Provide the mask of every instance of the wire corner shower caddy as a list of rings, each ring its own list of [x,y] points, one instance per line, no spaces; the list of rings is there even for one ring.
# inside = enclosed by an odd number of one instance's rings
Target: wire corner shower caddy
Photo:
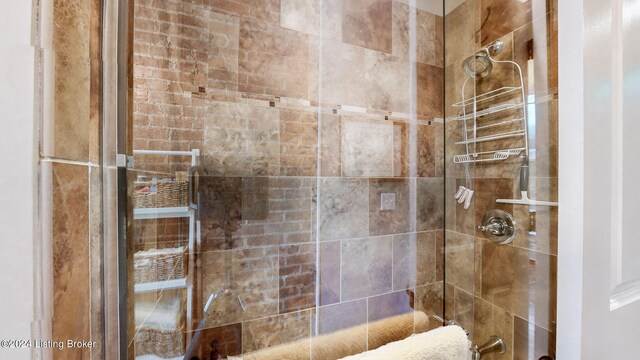
[[[461,101],[453,104],[453,106],[461,109],[461,113],[452,119],[463,123],[462,140],[455,143],[459,145],[464,145],[466,150],[464,154],[453,155],[454,163],[473,163],[505,160],[511,156],[516,156],[524,152],[524,157],[528,157],[528,137],[526,105],[523,77],[521,67],[516,62],[509,60],[497,60],[492,57],[499,54],[505,44],[501,41],[496,41],[465,60],[462,65],[467,76],[461,90]],[[466,87],[470,80],[481,78],[488,75],[493,67],[493,63],[510,64],[517,70],[518,78],[516,84],[500,87],[477,95],[475,83],[473,89],[474,94],[470,99],[465,99]],[[478,150],[478,144],[516,137],[520,137],[523,141],[519,142],[519,146],[510,146],[503,148],[483,150]],[[515,116],[497,121],[490,121],[508,111],[515,111]],[[508,101],[497,101],[506,97]],[[510,127],[505,131],[498,131]],[[484,135],[477,135],[482,131]]]
[[[470,163],[476,163],[502,161],[512,156],[521,156],[522,164],[520,168],[520,199],[499,199],[495,202],[526,205],[558,206],[557,202],[537,201],[528,198],[529,171],[528,167],[529,155],[527,107],[522,68],[517,62],[510,60],[498,60],[494,58],[504,47],[504,42],[497,40],[463,61],[462,67],[467,76],[462,86],[461,93],[461,101],[452,105],[462,110],[453,120],[462,121],[462,140],[455,143],[457,145],[465,145],[465,154],[458,154],[453,156],[454,164],[465,164],[465,174],[467,178],[467,188],[461,186],[455,197],[460,203],[464,202],[466,210],[468,207],[474,192],[470,188],[470,177],[468,167]],[[474,81],[473,95],[470,99],[465,99],[466,89],[469,80],[483,78],[491,73],[494,63],[513,66],[517,76],[514,84],[489,90],[477,95]],[[499,140],[517,138],[522,140],[502,146]],[[493,144],[495,148],[478,149],[480,144]]]

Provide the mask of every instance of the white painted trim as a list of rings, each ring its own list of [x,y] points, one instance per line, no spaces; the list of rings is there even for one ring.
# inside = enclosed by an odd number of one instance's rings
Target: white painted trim
[[[0,339],[29,339],[35,334],[39,334],[40,322],[36,318],[37,306],[35,299],[37,273],[34,262],[37,249],[33,244],[36,237],[36,200],[37,188],[35,108],[35,50],[33,46],[32,17],[33,8],[32,1],[4,1],[0,15],[0,80],[0,116],[2,123],[0,134],[0,168],[3,172],[0,176],[0,244],[3,250],[0,254],[0,288],[3,294],[0,300]],[[0,357],[4,359],[31,359],[35,350],[27,348],[19,349],[0,349]]]
[[[563,0],[558,2],[559,12],[558,31],[559,91],[559,203],[558,222],[559,226],[558,241],[557,347],[557,358],[564,360],[581,359],[582,335],[583,254],[584,164],[584,68],[583,60],[584,46],[583,5],[581,0]]]

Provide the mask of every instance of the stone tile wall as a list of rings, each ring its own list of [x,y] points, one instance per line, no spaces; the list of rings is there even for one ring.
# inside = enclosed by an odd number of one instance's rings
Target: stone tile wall
[[[464,59],[487,44],[499,39],[506,43],[498,59],[516,61],[522,68],[527,96],[530,131],[529,142],[535,156],[530,158],[531,177],[529,187],[530,198],[557,202],[557,121],[557,2],[542,0],[530,1],[525,3],[501,0],[468,0],[445,16],[446,68],[446,154],[447,179],[446,284],[446,301],[453,302],[448,313],[472,332],[475,343],[483,343],[492,335],[502,336],[507,346],[506,354],[489,354],[488,359],[536,359],[544,355],[555,356],[556,282],[557,260],[557,207],[551,207],[498,204],[495,200],[501,198],[519,198],[519,168],[522,161],[516,156],[501,162],[478,163],[470,166],[471,182],[465,179],[463,165],[452,164],[452,156],[464,151],[464,147],[453,144],[461,139],[462,129],[459,122],[450,120],[459,113],[451,104],[460,100],[460,90],[465,77],[461,64]],[[518,225],[517,237],[510,245],[495,245],[476,229],[486,212],[492,209],[501,209],[513,214]],[[512,69],[495,65],[491,74],[475,83],[477,93],[513,84],[517,77]],[[467,211],[453,200],[453,191],[472,184],[475,193],[472,205]],[[498,146],[518,145],[514,140],[499,141]],[[535,14],[532,9],[545,9]],[[532,348],[535,356],[530,357]]]
[[[162,1],[140,0],[135,3],[134,40],[134,148],[178,150],[201,149],[204,176],[200,179],[202,246],[198,255],[198,302],[201,307],[212,292],[218,296],[207,312],[194,319],[194,325],[204,318],[204,331],[198,347],[202,358],[211,354],[211,342],[216,340],[223,356],[251,352],[297,340],[310,339],[309,346],[301,347],[302,358],[337,358],[348,354],[313,352],[314,337],[417,310],[442,316],[442,253],[436,249],[444,227],[443,144],[437,137],[443,135],[443,18],[391,0],[325,1],[264,0]],[[167,173],[186,169],[187,160],[136,156],[136,166],[144,171]],[[144,241],[186,233],[159,222],[135,230]],[[358,352],[380,344],[367,342],[366,331],[353,330]],[[416,54],[409,54],[411,38],[416,40]],[[402,325],[407,334],[413,333],[413,322]],[[417,27],[411,28],[410,16],[416,16]],[[440,325],[433,320],[428,327]]]

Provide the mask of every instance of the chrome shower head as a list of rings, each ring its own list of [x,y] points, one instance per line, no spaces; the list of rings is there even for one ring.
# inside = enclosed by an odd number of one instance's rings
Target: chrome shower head
[[[464,60],[462,65],[463,69],[468,76],[476,78],[481,78],[489,74],[493,67],[491,56],[494,56],[500,53],[504,47],[504,42],[500,40],[497,40],[473,55]]]
[[[481,78],[487,75],[491,72],[493,66],[491,61],[488,56],[483,54],[479,52],[465,59],[462,65],[463,69],[468,76],[475,78]]]

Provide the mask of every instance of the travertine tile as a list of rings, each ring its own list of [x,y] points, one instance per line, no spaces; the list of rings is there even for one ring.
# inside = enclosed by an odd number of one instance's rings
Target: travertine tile
[[[442,61],[437,62],[437,56],[442,54],[442,51],[436,51],[438,45],[442,46],[442,41],[438,44],[437,40],[438,36],[436,24],[436,20],[437,16],[428,12],[418,9],[416,12],[416,61],[426,64],[442,66]],[[441,40],[442,36],[439,36]]]
[[[330,178],[321,178],[318,196],[319,208],[320,235],[319,236],[320,240],[330,240],[352,238],[367,236],[369,231],[368,216],[369,211],[368,206],[369,201],[368,180],[364,179]]]
[[[385,121],[372,121],[365,118],[349,117],[343,117],[342,126],[342,172],[343,176],[392,176],[393,172],[393,127],[392,123]]]
[[[307,0],[303,1],[297,0],[280,0],[280,23],[281,27],[313,35],[318,35],[319,0]]]
[[[447,231],[445,234],[446,249],[445,276],[446,282],[473,294],[474,292],[474,260],[475,252],[474,237],[468,235]]]
[[[91,124],[90,120],[91,70],[90,44],[91,28],[91,2],[79,0],[55,1],[53,8],[53,21],[57,24],[53,28],[54,83],[53,106],[54,117],[53,130],[53,153],[48,155],[70,160],[83,161],[89,161]]]
[[[440,166],[437,162],[437,157],[438,155],[436,147],[439,140],[436,136],[436,126],[429,126],[420,125],[416,126],[417,132],[417,142],[415,146],[417,147],[417,156],[416,160],[417,166],[417,175],[420,177],[432,177],[436,176],[436,168]]]
[[[320,307],[315,310],[317,316],[312,320],[317,320],[318,336],[326,335],[342,331],[344,331],[345,336],[341,337],[336,334],[331,339],[331,344],[327,345],[327,339],[319,339],[315,337],[311,338],[312,348],[312,359],[323,360],[328,360],[339,359],[348,355],[352,355],[366,351],[367,347],[367,299],[344,302],[333,305]]]
[[[320,305],[327,305],[340,302],[341,294],[340,288],[341,278],[341,246],[340,241],[329,241],[319,243],[320,259],[320,265],[319,267],[320,275],[319,279]]]
[[[443,282],[436,282],[425,286],[420,286],[416,288],[415,299],[415,310],[423,312],[429,317],[429,325],[427,329],[419,329],[422,331],[433,329],[444,325],[433,316],[435,316],[442,318],[453,319],[453,301],[447,303],[446,309],[447,313],[445,317],[445,308],[444,301],[445,293],[443,290]],[[447,293],[449,292],[453,293],[453,286],[447,286]]]
[[[413,234],[394,235],[393,240],[393,289],[397,291],[429,284],[436,281],[436,259],[441,253],[436,251],[436,236],[435,232],[422,232]]]
[[[417,71],[417,113],[430,118],[443,118],[444,74],[443,68],[418,62],[416,63]]]
[[[532,18],[532,1],[523,2],[515,1],[489,0],[481,0],[481,17],[483,20],[482,28],[480,30],[481,36],[480,41],[483,46],[513,31],[530,22]],[[542,3],[543,7],[546,0],[535,0]]]
[[[365,68],[367,81],[366,104],[367,108],[378,109],[393,112],[408,113],[412,112],[410,108],[412,91],[410,80],[410,68],[407,59],[375,51],[365,50]]]
[[[556,311],[556,257],[541,253],[509,246],[496,245],[487,241],[483,241],[482,256],[482,298],[495,304],[518,316],[529,319],[529,314],[535,314],[535,324],[544,327],[548,327],[550,323],[555,321]]]
[[[477,0],[467,0],[447,14],[444,19],[444,34],[446,34],[446,51],[445,56],[447,65],[460,61],[474,52],[476,47],[476,19],[478,16],[476,6]]]
[[[404,59],[409,59],[410,31],[411,31],[409,18],[410,14],[409,6],[403,3],[396,1],[392,1],[392,54]]]
[[[308,88],[307,84],[309,51],[307,35],[269,23],[256,21],[244,20],[240,22],[240,37],[239,70],[240,75],[239,90],[245,92],[304,99],[308,98]]]
[[[550,13],[545,16],[540,16],[524,26],[514,31],[513,35],[514,39],[514,60],[519,63],[522,67],[525,85],[530,93],[532,88],[536,96],[542,96],[552,94],[557,94],[558,90],[558,27],[557,20],[552,19],[553,15]],[[533,60],[535,78],[532,85],[528,78],[529,74],[530,59]]]
[[[246,353],[307,338],[310,338],[310,326],[311,318],[309,309],[302,311],[289,313],[245,322],[243,325],[243,351]],[[305,342],[305,348],[299,350],[299,354],[309,354],[310,342]],[[258,353],[256,357],[249,354],[244,357],[256,360],[260,358]],[[302,358],[309,358],[307,355]]]
[[[473,294],[465,291],[457,287],[454,287],[454,319],[467,331],[473,333],[474,331],[474,298]]]
[[[237,250],[227,250],[204,253],[202,257],[203,281],[203,302],[207,299],[211,293],[217,294],[217,299],[212,304],[205,316],[205,323],[208,328],[278,314],[279,283],[278,278],[278,247],[261,248]],[[241,303],[244,304],[244,311]]]
[[[444,228],[444,181],[440,178],[418,178],[416,181],[417,200],[416,201],[416,223],[417,231],[424,231],[442,229]]]
[[[360,300],[348,301],[333,305],[318,307],[316,310],[317,314],[319,334],[328,334],[336,331],[361,325],[366,323],[368,318],[367,311],[367,299],[362,299]],[[363,347],[364,345],[365,335],[363,331]]]
[[[409,232],[410,222],[409,218],[410,208],[410,199],[411,195],[410,190],[409,181],[405,179],[369,179],[369,235],[383,235],[405,233]]]
[[[279,113],[278,108],[264,107],[241,103],[216,102],[212,101],[208,107],[208,113],[205,124],[203,162],[204,171],[209,175],[241,176],[260,175],[277,175],[279,164],[280,136]]]
[[[537,359],[543,356],[555,357],[556,345],[556,337],[555,330],[549,331],[543,328],[536,326],[517,316],[514,319],[513,350],[513,360],[526,360],[532,357]]]
[[[414,298],[412,290],[405,290],[368,298],[368,321],[370,322],[380,320],[389,317],[406,313],[409,313],[413,311],[413,304]],[[410,327],[414,327],[412,323]]]
[[[392,288],[392,237],[388,236],[386,237],[374,237],[342,241],[342,257],[341,261],[342,265],[342,301],[361,298],[389,292]]]
[[[320,170],[321,176],[341,176],[341,157],[342,153],[341,146],[341,123],[340,116],[338,115],[322,113],[320,116],[320,134],[321,140],[320,155],[320,162],[321,168]]]
[[[475,81],[476,94],[481,94],[504,87],[513,86],[520,86],[518,70],[513,64],[494,63],[490,74]],[[504,43],[504,47],[500,53],[491,57],[500,61],[514,61],[513,33],[509,33],[498,39]],[[520,102],[522,101],[520,92],[514,92],[512,100]],[[495,104],[505,100],[503,97],[498,97]],[[494,102],[489,100],[488,104],[480,104],[480,106],[488,106]],[[473,86],[473,82],[468,85]]]
[[[321,98],[321,102],[329,104],[359,106],[364,107],[366,104],[365,98],[368,87],[365,74],[365,49],[357,46],[346,44],[336,40],[325,39],[322,48],[322,60],[320,64],[321,74],[320,72]]]
[[[52,163],[52,227],[53,271],[52,336],[52,340],[66,342],[67,339],[90,340],[90,304],[89,251],[89,172],[87,167],[83,166]],[[52,352],[54,359],[87,359],[90,355],[90,348],[66,348],[60,351],[56,350]]]
[[[488,360],[507,360],[512,359],[514,347],[513,346],[513,315],[498,307],[476,296],[474,307],[474,325],[473,340],[475,344],[483,344],[492,336],[498,336],[505,342],[506,350],[504,354],[495,353],[485,355]]]
[[[387,0],[354,0],[350,1],[343,1],[342,26],[342,40],[347,43],[387,53],[391,53],[392,47],[392,2]]]

